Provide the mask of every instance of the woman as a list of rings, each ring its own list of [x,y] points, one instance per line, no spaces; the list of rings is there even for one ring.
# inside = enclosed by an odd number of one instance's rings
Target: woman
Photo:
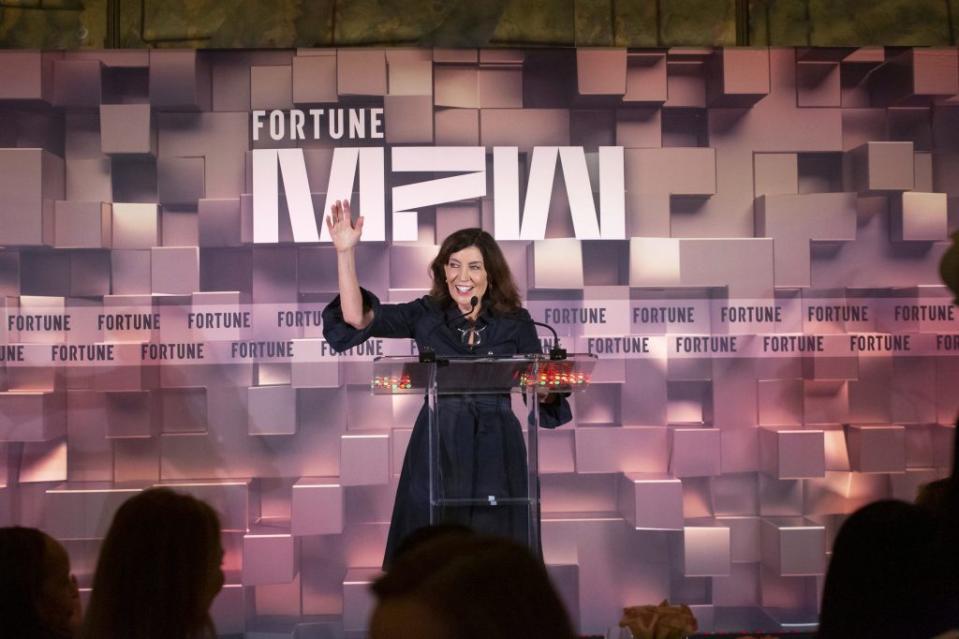
[[[521,545],[506,539],[441,532],[396,559],[390,571],[373,583],[371,589],[378,600],[370,621],[369,639],[484,639],[493,637],[505,639],[573,639],[575,635],[567,612],[542,562]]]
[[[950,616],[949,599],[956,594],[948,588],[953,579],[936,544],[937,524],[933,513],[915,505],[893,500],[881,500],[866,505],[849,516],[840,528],[833,545],[832,556],[824,584],[818,634],[819,639],[858,637],[901,639],[926,639],[956,627]]]
[[[224,581],[221,565],[223,555],[218,517],[210,506],[194,497],[163,488],[144,490],[125,502],[117,511],[101,549],[94,578],[93,589],[81,636],[87,639],[213,639],[216,635],[208,610]]]
[[[326,221],[337,253],[339,295],[323,311],[323,333],[332,348],[342,352],[372,337],[413,338],[421,352],[430,350],[439,356],[506,356],[541,352],[541,346],[528,312],[524,310],[506,260],[492,236],[478,228],[459,230],[445,239],[429,270],[433,282],[428,296],[402,304],[383,304],[371,293],[359,287],[355,266],[354,250],[362,235],[362,215],[353,224],[348,202],[337,202]],[[523,497],[527,492],[525,444],[507,394],[441,396],[439,408],[444,480],[447,496],[472,498],[494,496]],[[418,415],[405,456],[392,517],[384,563],[387,567],[405,536],[429,524],[428,413],[425,403]],[[442,517],[445,523],[463,524],[475,530],[528,543],[529,515],[525,506],[499,506],[447,508]],[[559,396],[547,396],[540,404],[542,426],[556,427],[572,419],[568,403]]]
[[[80,598],[76,579],[70,572],[70,560],[63,546],[47,534],[34,528],[11,527],[0,529],[0,636],[22,639],[69,639],[75,636],[81,617]]]

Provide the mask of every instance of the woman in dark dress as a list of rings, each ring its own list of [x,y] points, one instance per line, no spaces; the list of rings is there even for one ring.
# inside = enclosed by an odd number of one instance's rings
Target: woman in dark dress
[[[339,295],[323,312],[323,335],[334,350],[344,351],[372,337],[414,338],[420,351],[432,350],[437,356],[502,356],[541,353],[541,346],[528,312],[521,306],[519,294],[503,254],[490,234],[478,228],[460,230],[447,237],[429,268],[432,280],[431,294],[404,304],[381,304],[375,295],[359,286],[355,266],[354,249],[362,234],[363,216],[353,223],[347,201],[333,205],[327,223],[337,254]],[[448,497],[522,497],[528,493],[525,444],[508,395],[442,395],[439,408],[444,481]],[[416,420],[404,460],[393,511],[384,564],[389,565],[399,544],[412,532],[429,524],[428,413],[425,402]],[[498,506],[449,508],[443,515],[444,522],[462,524],[483,533],[512,538],[528,544],[529,516],[526,506]],[[570,407],[563,397],[551,395],[540,398],[541,425],[553,428],[571,420]]]

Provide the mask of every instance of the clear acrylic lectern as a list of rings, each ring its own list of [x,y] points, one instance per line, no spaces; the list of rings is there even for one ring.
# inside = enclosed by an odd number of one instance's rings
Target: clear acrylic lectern
[[[554,361],[539,355],[522,355],[510,357],[477,357],[443,358],[433,362],[422,362],[416,357],[391,356],[375,358],[371,388],[374,394],[425,394],[428,408],[429,474],[430,524],[463,520],[456,509],[468,509],[474,514],[481,508],[485,514],[494,515],[492,509],[519,509],[520,520],[525,522],[525,539],[533,553],[540,553],[538,462],[537,431],[541,423],[539,402],[533,400],[539,393],[576,393],[586,388],[596,360],[593,354],[573,354],[564,359]],[[522,471],[524,479],[520,490],[503,489],[505,494],[488,494],[491,490],[470,488],[469,481],[455,475],[460,471],[443,458],[447,447],[443,437],[463,436],[449,430],[449,423],[442,427],[444,405],[451,406],[445,396],[494,395],[507,396],[520,393],[524,398],[526,416],[517,420],[527,434]]]

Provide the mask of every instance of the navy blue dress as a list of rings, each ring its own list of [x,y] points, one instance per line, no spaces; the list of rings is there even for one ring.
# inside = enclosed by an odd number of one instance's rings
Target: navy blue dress
[[[439,409],[442,449],[442,471],[448,496],[485,498],[490,495],[524,497],[527,493],[526,449],[519,422],[513,413],[509,395],[441,395]],[[460,331],[470,326],[465,319],[453,321],[461,312],[454,306],[442,310],[427,296],[402,304],[383,304],[369,291],[362,289],[364,307],[373,310],[373,321],[364,330],[357,330],[343,320],[339,296],[323,310],[323,335],[334,350],[343,351],[372,338],[414,338],[421,352],[430,347],[439,356],[505,356],[541,352],[541,344],[527,310],[521,309],[509,316],[495,315],[486,310],[481,311],[474,328],[480,337],[478,345],[469,346]],[[389,565],[402,539],[417,529],[429,525],[428,410],[425,400],[414,425],[400,476],[383,565]],[[526,507],[500,505],[496,506],[449,508],[442,516],[443,522],[463,524],[479,532],[512,538],[523,544],[528,543],[528,511]],[[571,420],[571,409],[564,397],[540,405],[541,425],[554,428]]]

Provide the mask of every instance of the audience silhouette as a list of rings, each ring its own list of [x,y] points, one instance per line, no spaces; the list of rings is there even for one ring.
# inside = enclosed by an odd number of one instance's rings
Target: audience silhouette
[[[0,636],[21,639],[68,639],[74,636],[79,625],[81,613],[79,594],[76,580],[70,573],[70,561],[67,553],[61,544],[40,530],[20,527],[0,528]]]
[[[221,565],[223,555],[218,517],[209,505],[193,497],[165,488],[154,488],[142,492],[125,502],[118,510],[102,545],[93,584],[93,589],[81,635],[84,639],[190,639],[211,638],[217,636],[208,610],[224,581]]]
[[[388,573],[374,583],[372,589],[378,600],[371,622],[370,639],[486,639],[493,637],[504,639],[571,639],[575,636],[566,611],[541,561],[535,558],[526,547],[509,540],[465,533],[458,529],[438,533],[406,550],[395,558]]]
[[[954,437],[951,477],[922,486],[915,505],[893,500],[874,502],[851,514],[838,533],[824,587],[819,630],[820,639],[859,637],[908,639],[912,637],[926,639],[959,630],[959,437]],[[939,269],[943,282],[950,288],[959,304],[959,232],[952,236],[953,243],[940,260]]]
[[[860,508],[844,522],[835,540],[832,557],[824,586],[819,632],[820,639],[844,639],[856,637],[908,639],[912,637],[926,639],[950,628],[943,616],[939,592],[942,582],[936,568],[936,548],[937,524],[935,516],[925,508],[894,500],[881,500]]]

